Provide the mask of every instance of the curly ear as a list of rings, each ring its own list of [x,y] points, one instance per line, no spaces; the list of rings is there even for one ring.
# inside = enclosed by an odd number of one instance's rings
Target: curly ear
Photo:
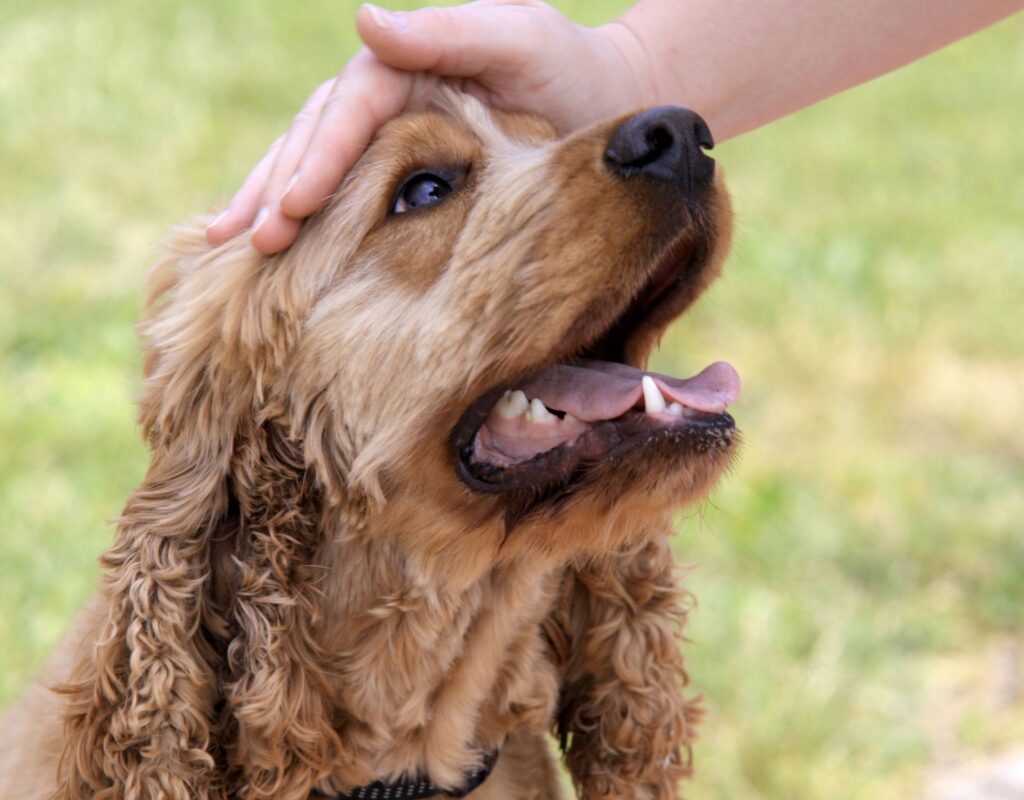
[[[204,583],[209,569],[208,544],[226,505],[222,464],[214,461],[198,466],[182,452],[156,453],[144,482],[133,494],[123,514],[115,544],[104,556],[108,615],[92,653],[79,668],[77,684],[65,690],[72,696],[66,717],[64,797],[89,797],[114,789],[114,796],[190,798],[212,796],[215,760],[210,750],[219,662],[214,641],[208,640]]]
[[[320,543],[319,497],[281,403],[265,396],[300,327],[292,284],[265,271],[257,255],[242,243],[209,252],[200,226],[177,231],[149,279],[153,288],[143,329],[149,345],[144,362],[146,384],[140,420],[153,453],[145,479],[130,497],[119,524],[115,544],[103,557],[108,613],[97,642],[64,690],[69,697],[60,797],[164,797],[173,799],[288,796],[308,790],[325,763],[335,759],[340,748],[326,689],[318,683],[325,671],[315,646],[319,596],[313,569]]]
[[[686,616],[686,594],[676,586],[671,548],[666,538],[660,536],[616,555],[582,564],[568,577],[561,603],[544,627],[564,674],[556,734],[560,736],[568,767],[580,797],[625,797],[676,798],[678,781],[690,775],[690,747],[700,715],[698,703],[684,698],[683,691],[688,682],[680,646],[681,628]]]
[[[212,752],[222,647],[212,632],[227,630],[223,619],[214,619],[207,595],[211,541],[223,522],[228,505],[227,478],[241,409],[224,402],[230,377],[214,363],[221,343],[225,274],[204,286],[199,281],[205,246],[184,230],[170,241],[167,255],[150,274],[151,292],[142,329],[148,345],[144,361],[146,388],[141,405],[141,424],[152,451],[148,473],[129,499],[120,520],[114,545],[103,557],[108,614],[96,643],[74,673],[74,683],[62,689],[68,696],[61,796],[69,798],[100,796],[203,798],[217,796],[216,754]]]
[[[238,502],[240,526],[236,549],[231,556],[236,573],[228,611],[234,634],[228,647],[224,692],[238,733],[227,759],[240,779],[233,795],[245,798],[307,798],[317,778],[346,760],[337,730],[341,721],[332,701],[333,694],[325,676],[333,673],[330,656],[319,649],[323,621],[321,584],[325,576],[323,548],[331,544],[324,531],[322,492],[303,460],[301,443],[290,429],[282,409],[270,405],[246,431],[238,448],[232,474],[233,493]]]

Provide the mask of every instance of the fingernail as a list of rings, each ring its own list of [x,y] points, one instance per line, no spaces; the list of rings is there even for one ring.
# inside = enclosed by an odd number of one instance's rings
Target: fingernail
[[[375,24],[380,28],[401,31],[406,27],[406,22],[405,15],[400,12],[392,12],[381,8],[371,4],[365,4]]]
[[[206,227],[207,232],[208,231],[218,225],[226,217],[227,213],[227,208],[218,214]]]
[[[281,196],[282,200],[287,196],[297,183],[299,178],[299,174],[297,171],[291,178],[287,184]]]
[[[268,218],[270,211],[269,207],[262,207],[256,216],[251,227],[251,233],[255,233]]]

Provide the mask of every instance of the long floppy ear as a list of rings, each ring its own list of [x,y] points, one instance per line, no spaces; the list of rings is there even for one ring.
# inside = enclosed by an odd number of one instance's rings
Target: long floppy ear
[[[699,703],[683,696],[688,680],[680,647],[688,597],[676,584],[668,530],[646,542],[625,549],[617,554],[583,563],[570,573],[561,602],[544,626],[564,675],[556,729],[566,756],[566,762],[580,797],[677,797],[677,783],[691,774],[690,749],[700,715]]]
[[[148,340],[141,422],[152,452],[148,473],[126,504],[113,547],[103,556],[109,611],[94,648],[81,663],[70,686],[60,797],[134,797],[201,798],[306,796],[319,771],[338,756],[340,745],[321,677],[325,672],[314,629],[320,618],[315,568],[320,540],[322,506],[316,479],[306,473],[301,438],[293,430],[285,406],[269,392],[299,332],[301,302],[294,295],[294,282],[268,271],[251,248],[239,242],[210,252],[199,226],[177,230],[168,243],[169,255],[154,268],[143,333]]]

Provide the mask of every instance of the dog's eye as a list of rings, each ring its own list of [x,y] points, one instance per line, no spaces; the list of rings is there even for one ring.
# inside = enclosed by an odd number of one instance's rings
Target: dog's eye
[[[430,173],[420,173],[409,178],[399,191],[391,210],[392,214],[400,214],[440,202],[454,190],[449,182],[437,175]]]

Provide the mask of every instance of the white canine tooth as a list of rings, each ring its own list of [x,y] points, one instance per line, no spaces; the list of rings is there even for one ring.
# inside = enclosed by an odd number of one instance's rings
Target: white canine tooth
[[[683,417],[683,406],[677,402],[673,402],[667,407],[666,411],[670,416],[677,417]]]
[[[666,404],[661,392],[651,377],[645,374],[642,379],[642,384],[644,399],[646,413],[663,413],[666,409]]]
[[[508,419],[513,419],[520,416],[526,412],[529,407],[529,403],[523,391],[519,390],[512,391],[509,389],[495,405],[494,410],[499,416]]]
[[[528,421],[540,424],[550,424],[557,421],[557,417],[550,413],[539,398],[535,398],[530,401],[529,408],[526,414]]]

